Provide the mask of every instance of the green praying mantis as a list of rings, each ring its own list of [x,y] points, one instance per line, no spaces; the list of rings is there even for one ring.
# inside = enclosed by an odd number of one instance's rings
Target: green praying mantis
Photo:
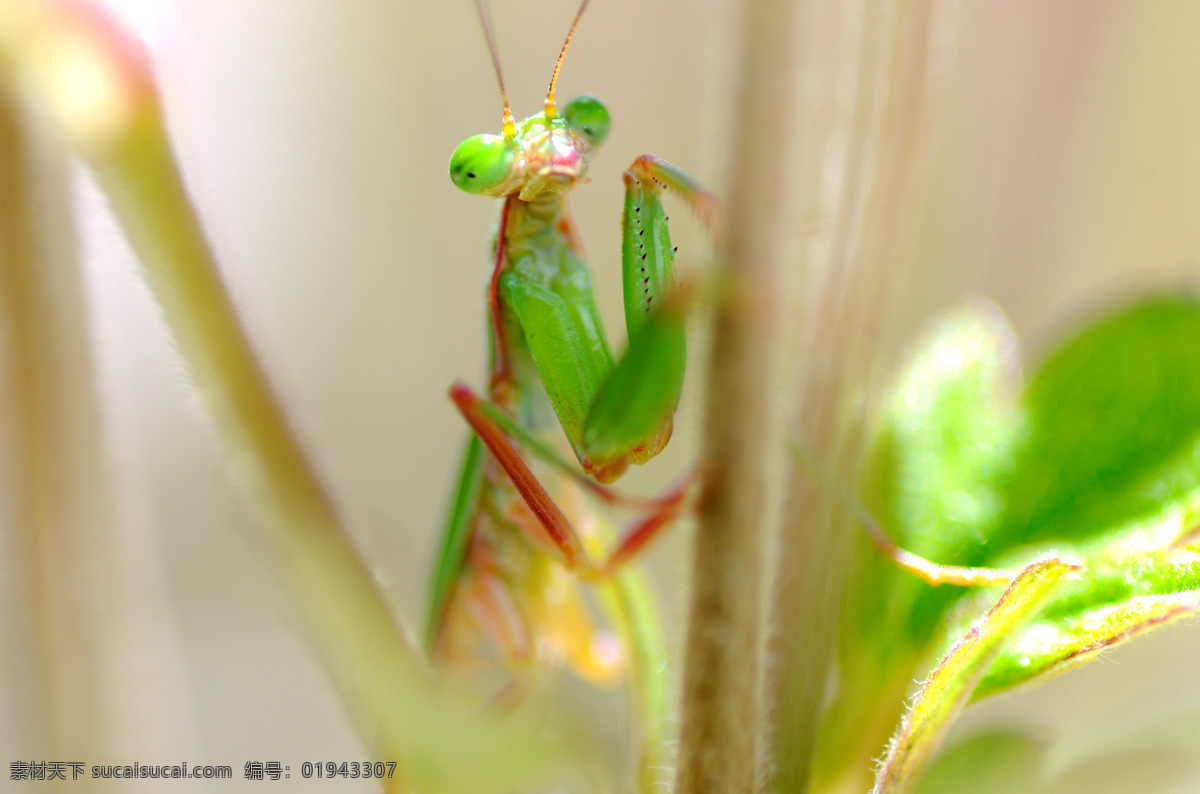
[[[503,133],[470,137],[454,151],[449,176],[463,191],[502,200],[488,295],[491,365],[486,397],[457,382],[450,396],[472,429],[446,527],[443,549],[434,580],[426,642],[435,658],[450,656],[463,619],[489,638],[518,678],[547,656],[563,656],[571,667],[590,679],[610,679],[620,663],[593,634],[578,596],[563,594],[562,569],[585,579],[608,579],[683,511],[689,489],[688,479],[655,500],[630,499],[605,488],[631,465],[649,461],[667,445],[685,376],[686,297],[676,288],[675,256],[661,200],[664,189],[677,193],[710,229],[716,202],[711,194],[676,167],[650,154],[638,158],[624,174],[626,190],[622,255],[628,350],[614,360],[593,291],[592,278],[566,204],[566,193],[584,178],[590,157],[610,131],[609,111],[599,99],[581,95],[558,109],[554,90],[564,55],[588,2],[583,0],[554,68],[543,112],[516,123],[509,107],[485,10],[480,7],[503,102]],[[519,447],[550,462],[599,499],[639,510],[642,514],[609,554],[599,553],[580,526],[591,521],[586,510],[561,507],[527,464]],[[558,422],[583,472],[563,460],[543,438]]]

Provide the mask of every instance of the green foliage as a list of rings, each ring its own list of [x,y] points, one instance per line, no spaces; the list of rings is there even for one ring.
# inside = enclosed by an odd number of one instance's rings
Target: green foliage
[[[1200,302],[1190,296],[1151,299],[1103,320],[1079,334],[1048,359],[1030,380],[1023,401],[1028,430],[1005,486],[1006,511],[990,537],[997,543],[1080,541],[1108,537],[1115,530],[1195,498],[1200,484],[1200,462],[1196,459],[1200,430]]]
[[[1099,559],[1088,558],[1086,574],[1062,585],[1039,619],[1017,634],[993,664],[976,692],[977,698],[1084,663],[1097,654],[1162,623],[1200,611],[1200,556],[1193,551],[1145,550],[1136,547]]]
[[[870,508],[901,546],[937,562],[980,564],[978,548],[987,548],[987,529],[996,522],[1003,505],[997,484],[1017,436],[1015,410],[1004,398],[1004,386],[1016,376],[1010,355],[1014,345],[1010,331],[995,308],[980,302],[953,313],[934,328],[905,372],[889,406],[868,476],[865,497]],[[894,671],[896,658],[916,658],[934,637],[942,613],[963,590],[929,587],[885,560],[861,537],[857,568],[848,587],[841,651],[843,663],[878,680]],[[910,669],[899,674],[911,680]]]
[[[1018,566],[1050,548],[1079,562],[1080,569],[1049,590],[1045,598],[1003,626],[982,627],[998,650],[983,674],[976,698],[1070,668],[1148,629],[1200,610],[1200,545],[1188,533],[1200,515],[1200,301],[1186,294],[1145,299],[1086,327],[1050,354],[1021,388],[1012,364],[1012,335],[996,311],[982,302],[955,312],[927,337],[903,375],[886,412],[864,491],[867,502],[899,545],[942,564]],[[903,692],[903,681],[923,677],[922,666],[938,648],[951,648],[905,718],[908,726],[930,699],[939,675],[961,651],[964,624],[988,608],[999,593],[971,593],[955,587],[933,587],[894,569],[863,542],[844,615],[841,658],[844,678],[869,689],[839,703],[859,712],[839,715],[837,723],[879,723],[902,705],[887,693]]]
[[[950,724],[969,699],[972,691],[1012,631],[1026,623],[1044,602],[1046,596],[1073,567],[1049,553],[1027,566],[1005,591],[993,607],[966,632],[946,654],[922,687],[890,745],[886,760],[880,768],[873,794],[903,791],[919,770],[925,758],[933,753]]]

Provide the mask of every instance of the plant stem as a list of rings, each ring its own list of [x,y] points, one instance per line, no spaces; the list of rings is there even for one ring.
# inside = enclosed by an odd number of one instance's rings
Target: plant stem
[[[841,171],[841,195],[835,200],[832,240],[822,261],[813,262],[821,276],[815,288],[794,425],[806,450],[845,482],[856,482],[873,410],[871,388],[894,343],[888,327],[900,293],[907,212],[914,206],[928,105],[929,64],[936,2],[866,3],[844,14],[858,44],[857,64],[851,65],[856,95],[846,134],[849,142]],[[854,528],[852,519],[803,467],[794,465],[788,483],[779,548],[779,559],[768,620],[771,632],[765,700],[775,705],[769,733],[768,791],[807,792],[836,644],[842,590]]]
[[[139,48],[95,9],[73,4],[41,6],[7,0],[0,4],[0,25],[29,23],[25,40],[8,27],[9,38],[0,37],[0,54],[30,59],[39,94],[90,165],[145,266],[145,272],[208,412],[240,475],[264,505],[280,573],[317,649],[342,695],[363,740],[378,760],[401,759],[404,712],[422,701],[424,678],[417,652],[408,643],[343,530],[332,503],[291,428],[247,340],[177,172],[157,97]],[[95,104],[74,92],[83,73],[91,75],[93,93],[111,102]]]
[[[145,522],[126,520],[119,507],[121,480],[110,466],[100,396],[95,377],[83,278],[77,253],[68,152],[17,93],[0,84],[0,339],[4,339],[2,368],[5,495],[3,504],[5,591],[11,598],[6,636],[28,661],[12,680],[22,691],[14,717],[29,728],[20,732],[25,749],[12,748],[16,755],[34,757],[48,755],[111,758],[130,753],[152,757],[172,750],[187,731],[182,687],[176,674],[181,662],[172,646],[158,556]]]
[[[776,345],[785,245],[786,168],[777,149],[762,142],[788,125],[794,23],[797,4],[794,0],[752,0],[744,5],[742,61],[734,145],[736,165],[726,191],[716,287],[710,388],[707,397],[704,447],[701,454],[702,491],[699,506],[683,689],[681,739],[677,785],[678,794],[753,791],[757,774],[762,591],[765,529],[769,516],[765,498],[768,473],[764,451],[771,449],[781,430],[769,398],[777,364]]]

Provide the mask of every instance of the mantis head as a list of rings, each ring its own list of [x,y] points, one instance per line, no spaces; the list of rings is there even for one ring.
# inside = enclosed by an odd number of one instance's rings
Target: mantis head
[[[547,190],[564,191],[585,175],[589,151],[606,139],[611,123],[607,107],[597,98],[583,94],[569,101],[560,114],[550,118],[542,113],[531,117],[514,126],[514,136],[483,134],[470,137],[456,148],[451,158],[449,168],[451,180],[464,192],[502,198],[518,191],[523,200],[529,200]]]
[[[477,0],[503,102],[504,119],[502,135],[483,134],[472,136],[458,146],[452,155],[449,170],[452,181],[465,192],[499,198],[517,193],[522,200],[531,200],[545,191],[564,192],[585,176],[588,152],[607,137],[611,124],[608,109],[599,99],[585,94],[574,98],[559,113],[555,98],[555,86],[562,62],[588,0],[583,0],[571,26],[552,75],[543,113],[527,118],[518,125],[514,120],[508,103],[486,6]]]

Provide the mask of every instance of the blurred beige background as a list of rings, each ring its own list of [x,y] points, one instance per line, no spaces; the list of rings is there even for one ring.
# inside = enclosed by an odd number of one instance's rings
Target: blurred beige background
[[[259,350],[386,591],[410,629],[419,632],[441,518],[465,430],[444,395],[455,377],[482,383],[485,335],[482,297],[494,203],[460,193],[445,175],[450,151],[466,135],[499,129],[499,101],[472,3],[197,0],[115,2],[152,47],[186,177]],[[903,306],[909,331],[972,292],[991,296],[1010,315],[1031,358],[1088,313],[1153,285],[1194,283],[1200,265],[1200,5],[1152,0],[984,0],[964,3],[960,53],[952,68],[946,112],[937,128],[913,276]],[[319,669],[294,633],[253,538],[257,519],[228,473],[120,235],[81,173],[79,197],[92,341],[121,522],[145,561],[135,575],[152,595],[145,674],[158,708],[132,697],[129,708],[165,722],[138,733],[120,762],[232,763],[237,779],[246,760],[344,760],[359,757],[358,745]],[[562,71],[560,96],[592,92],[608,101],[615,126],[574,204],[613,336],[620,339],[619,224],[622,168],[644,150],[661,154],[717,188],[733,157],[725,150],[735,22],[731,0],[595,0]],[[993,701],[967,716],[966,727],[992,720],[1033,725],[1062,741],[1059,759],[1176,717],[1200,726],[1200,688],[1193,669],[1200,652],[1200,625],[1170,628],[1049,685]],[[493,13],[506,81],[518,117],[537,111],[574,4],[561,0],[493,0]],[[44,757],[22,691],[29,661],[11,645],[1,660],[0,743],[5,760]],[[664,585],[670,631],[679,638],[687,539],[682,531],[655,548],[648,561]],[[690,394],[670,456],[629,487],[647,490],[676,472],[694,448],[697,395]],[[683,220],[677,233],[683,263],[702,264],[709,251],[694,222]],[[231,791],[263,784],[191,782],[190,791]],[[1165,788],[1135,790],[1195,791],[1200,771]],[[13,621],[24,605],[12,598],[0,603],[0,618]],[[764,129],[763,146],[790,133]],[[337,791],[371,790],[339,781]]]

